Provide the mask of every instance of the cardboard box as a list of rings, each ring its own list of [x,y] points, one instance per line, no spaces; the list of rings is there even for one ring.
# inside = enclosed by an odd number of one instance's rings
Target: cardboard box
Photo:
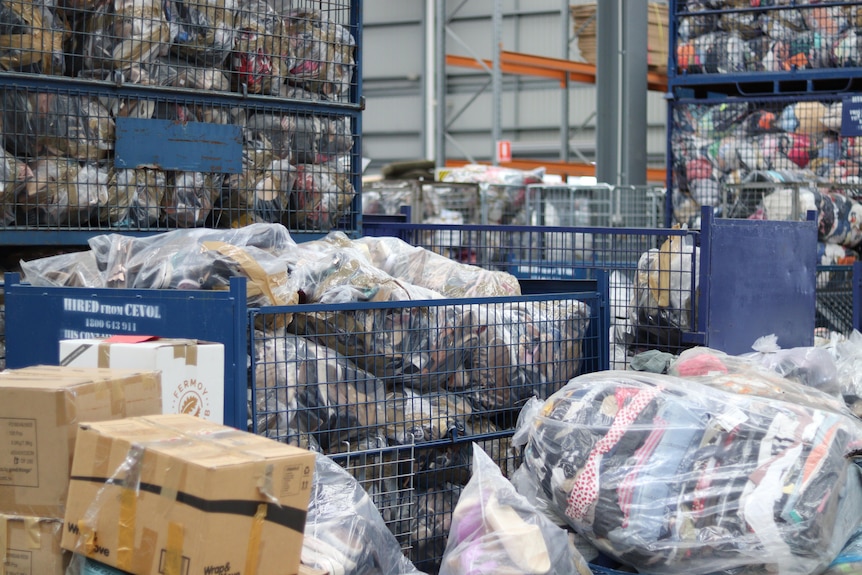
[[[56,519],[0,515],[0,552],[5,549],[5,553],[0,553],[0,559],[5,555],[5,575],[64,575],[70,559],[71,554],[61,548],[60,544],[63,524],[62,519]]]
[[[298,572],[305,521],[314,468],[314,453],[184,414],[166,415],[80,425],[78,434],[62,542],[63,547],[135,575],[162,575],[172,557],[180,574],[294,575]]]
[[[164,413],[186,413],[219,423],[224,423],[224,344],[184,339],[163,339],[146,336],[115,336],[106,340],[61,340],[60,345],[60,365],[84,367],[107,367],[161,371]]]
[[[159,373],[128,370],[86,369],[51,366],[39,366],[0,372],[0,513],[42,517],[63,517],[64,508],[78,423],[161,413],[161,389]]]

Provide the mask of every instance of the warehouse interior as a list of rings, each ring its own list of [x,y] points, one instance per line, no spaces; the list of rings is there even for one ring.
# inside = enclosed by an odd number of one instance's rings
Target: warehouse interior
[[[850,0],[424,0],[0,0],[0,575],[862,575],[862,105],[862,2]]]

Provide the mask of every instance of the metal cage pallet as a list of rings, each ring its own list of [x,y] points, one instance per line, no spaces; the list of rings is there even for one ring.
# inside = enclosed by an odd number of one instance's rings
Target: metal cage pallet
[[[358,196],[361,119],[361,5],[355,1],[272,3],[267,0],[208,2],[81,3],[63,7],[27,0],[11,2],[0,20],[0,97],[3,103],[0,172],[4,190],[0,199],[0,241],[8,245],[84,244],[93,234],[114,231],[143,234],[185,227],[234,227],[261,221],[283,223],[296,233],[318,236],[335,229],[357,234],[362,222]]]
[[[663,223],[664,191],[656,186],[560,185],[519,185],[482,183],[478,184],[390,180],[370,183],[363,188],[363,210],[365,215],[371,217],[400,215],[404,207],[409,208],[409,218],[417,223],[463,225],[468,224],[498,225],[589,226],[658,228]]]
[[[362,482],[403,547],[419,565],[432,569],[442,554],[457,493],[470,477],[469,456],[473,441],[484,447],[506,473],[514,470],[515,456],[507,447],[521,404],[533,395],[547,397],[576,374],[607,369],[607,281],[587,280],[557,284],[563,292],[504,297],[340,304],[309,304],[248,309],[245,278],[234,278],[229,292],[35,287],[21,284],[17,274],[6,275],[6,296],[10,309],[8,336],[10,368],[59,361],[59,339],[132,332],[218,341],[225,345],[225,423],[332,455]],[[100,325],[103,309],[120,310],[128,302],[152,308],[151,313],[129,325],[114,323],[95,331],[87,326]],[[527,293],[548,288],[525,280],[521,289]]]
[[[710,3],[699,0],[670,0],[670,27],[671,48],[669,66],[669,84],[714,87],[731,84],[747,92],[797,92],[817,89],[838,90],[857,85],[862,77],[862,63],[855,43],[862,20],[862,2],[821,2],[817,1],[742,3]]]
[[[742,354],[759,335],[780,331],[785,339],[782,345],[804,345],[813,341],[814,280],[816,261],[816,227],[814,222],[755,222],[744,220],[715,219],[711,208],[703,208],[701,232],[691,230],[578,227],[461,226],[366,222],[366,235],[392,235],[462,262],[509,272],[520,278],[583,278],[601,269],[610,273],[612,332],[611,366],[624,368],[633,353],[656,348],[674,353],[699,343]],[[802,284],[791,283],[785,291],[768,274],[769,267],[786,280],[788,271]],[[758,286],[754,292],[738,294],[733,282]],[[792,307],[784,292],[794,292],[799,308]],[[775,246],[774,237],[786,238],[787,244]],[[742,250],[750,256],[743,260],[732,255]],[[773,293],[783,304],[770,301],[765,293]],[[805,284],[804,294],[796,288]]]

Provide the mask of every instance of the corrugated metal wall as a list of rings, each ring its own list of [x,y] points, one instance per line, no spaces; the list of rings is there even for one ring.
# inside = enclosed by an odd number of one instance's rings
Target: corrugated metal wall
[[[374,172],[387,162],[426,157],[424,131],[425,3],[420,1],[376,0],[364,3],[364,90],[367,106],[363,118],[363,154],[373,160],[368,172]],[[560,158],[559,128],[561,121],[561,90],[556,82],[527,77],[503,75],[502,124],[503,136],[513,141],[514,156],[555,160]],[[511,0],[503,3],[502,43],[505,50],[558,58],[563,57],[560,18],[560,2],[556,0]],[[491,2],[477,0],[467,0],[458,10],[450,25],[452,29],[468,46],[462,46],[451,36],[446,38],[446,53],[490,59],[492,46]],[[569,111],[572,161],[593,160],[595,145],[595,86],[573,83],[570,88]],[[490,149],[492,94],[489,87],[464,111],[450,130],[460,146],[477,160],[487,160]],[[449,93],[444,104],[447,117],[459,111],[490,78],[488,74],[478,71],[448,67]],[[648,93],[648,150],[650,166],[663,167],[665,154],[665,104],[662,93]],[[569,59],[580,59],[576,40],[570,42]],[[447,149],[448,157],[465,157],[450,144]],[[446,4],[450,13],[461,4],[451,0]]]

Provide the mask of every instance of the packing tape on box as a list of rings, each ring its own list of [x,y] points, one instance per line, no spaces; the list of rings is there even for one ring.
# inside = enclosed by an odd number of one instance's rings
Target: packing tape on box
[[[113,380],[110,382],[111,404],[111,411],[112,415],[126,417],[126,404],[125,389],[126,381],[121,381]]]
[[[100,368],[110,368],[110,343],[100,343],[98,347],[98,359],[97,366]]]
[[[198,351],[196,343],[186,343],[180,344],[178,343],[173,346],[175,360],[181,358],[185,360],[185,365],[190,366],[197,366],[198,362]]]
[[[175,522],[169,522],[166,545],[165,564],[164,575],[182,575],[182,565],[184,538],[184,530],[183,525]]]
[[[267,512],[267,504],[261,503],[258,507],[253,519],[250,531],[244,575],[256,575],[258,566],[260,545],[263,527]]]
[[[137,494],[135,490],[128,488],[123,488],[120,495],[120,506],[118,522],[117,567],[124,571],[130,571],[132,568],[132,561],[134,556],[135,532],[135,527],[137,508]]]
[[[28,549],[35,550],[41,549],[42,545],[41,536],[41,531],[40,527],[41,521],[39,518],[31,517],[25,517],[24,522],[25,532],[27,540]]]
[[[0,575],[5,575],[5,567],[7,551],[8,525],[8,517],[4,515],[0,514]]]

